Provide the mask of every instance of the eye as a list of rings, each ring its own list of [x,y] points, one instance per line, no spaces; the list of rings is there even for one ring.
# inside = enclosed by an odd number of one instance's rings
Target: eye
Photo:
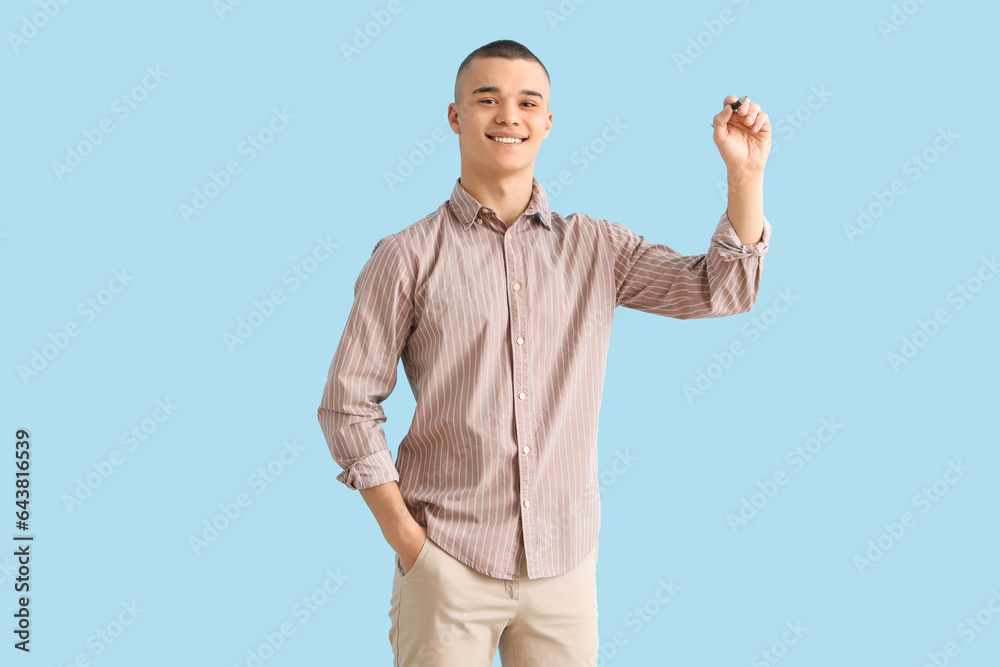
[[[496,101],[491,98],[486,98],[479,100],[479,102],[484,103],[496,103],[494,102]],[[538,105],[537,104],[531,101],[525,101],[524,104],[528,104],[532,107],[536,107]]]

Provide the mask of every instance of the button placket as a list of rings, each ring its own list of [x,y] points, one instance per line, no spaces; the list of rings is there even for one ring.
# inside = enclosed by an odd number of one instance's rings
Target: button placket
[[[517,252],[522,246],[511,243],[503,243],[510,269],[507,279],[509,283],[509,302],[511,306],[510,328],[515,343],[512,347],[513,375],[512,380],[515,393],[515,428],[516,439],[522,446],[522,454],[518,454],[518,467],[520,478],[518,487],[524,496],[530,496],[530,491],[533,487],[530,447],[532,437],[529,395],[530,359],[523,335],[517,335],[526,331],[528,306],[526,291],[522,289],[524,280],[520,278],[520,270],[524,264]],[[522,514],[521,521],[524,540],[524,547],[533,542],[534,524],[532,517],[530,497],[521,497]],[[513,235],[509,228],[504,237],[511,241]]]

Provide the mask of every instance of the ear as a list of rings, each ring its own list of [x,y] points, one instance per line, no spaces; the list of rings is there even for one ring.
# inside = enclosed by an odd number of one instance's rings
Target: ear
[[[447,111],[447,115],[449,123],[455,134],[460,134],[460,128],[458,116],[458,107],[454,102],[449,104]]]

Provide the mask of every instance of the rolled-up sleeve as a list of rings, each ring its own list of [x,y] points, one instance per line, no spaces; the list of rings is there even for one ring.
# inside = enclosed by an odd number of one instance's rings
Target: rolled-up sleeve
[[[699,255],[682,255],[666,245],[655,244],[623,225],[601,219],[612,262],[616,291],[616,305],[679,319],[718,317],[746,312],[752,309],[756,301],[762,271],[763,259],[768,249],[772,227],[765,216],[761,240],[755,244],[742,244],[725,211],[713,232],[707,253]]]
[[[318,419],[333,458],[343,470],[336,478],[351,489],[364,489],[400,479],[381,426],[386,420],[381,404],[391,393],[396,383],[398,361],[408,338],[413,314],[413,286],[412,273],[403,250],[393,234],[378,241],[355,283],[353,304],[329,370],[327,382],[318,411]]]

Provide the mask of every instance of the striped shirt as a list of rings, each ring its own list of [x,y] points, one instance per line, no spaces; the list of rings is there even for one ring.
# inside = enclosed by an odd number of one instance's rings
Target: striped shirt
[[[597,429],[614,308],[620,306],[679,319],[716,317],[749,311],[755,303],[772,226],[764,218],[761,242],[742,246],[725,212],[716,226],[707,254],[685,256],[665,245],[655,244],[621,224],[577,213],[565,216],[550,210],[544,188],[534,177],[530,205],[509,228],[465,190],[457,178],[451,198],[428,216],[378,241],[355,282],[353,303],[329,371],[317,416],[332,456],[344,471],[336,477],[350,489],[363,489],[396,480],[408,510],[435,543],[458,560],[493,578],[513,579],[524,548],[529,579],[559,575],[576,567],[596,544],[600,523]],[[400,357],[415,400],[415,412],[394,463],[381,425],[386,419],[380,405],[394,389]]]

